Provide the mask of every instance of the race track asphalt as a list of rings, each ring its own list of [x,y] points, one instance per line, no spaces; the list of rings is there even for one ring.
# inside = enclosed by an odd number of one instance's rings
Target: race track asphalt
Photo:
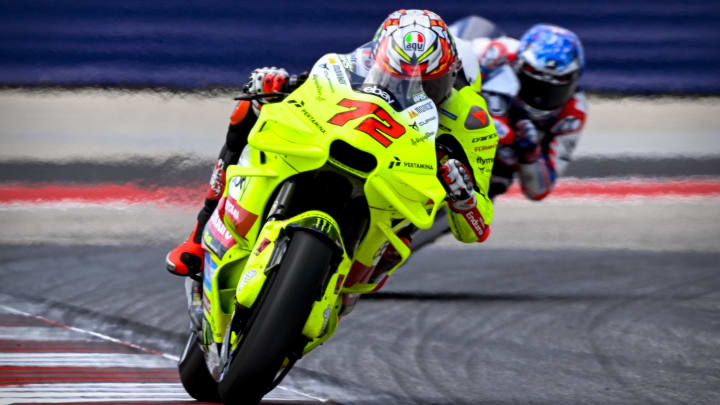
[[[363,298],[353,313],[342,320],[338,333],[326,344],[300,361],[284,384],[344,404],[515,404],[526,403],[549,404],[712,404],[720,402],[720,323],[719,252],[674,252],[609,249],[562,249],[540,250],[488,248],[455,250],[431,245],[420,250],[380,293]],[[0,292],[46,306],[45,316],[70,324],[90,329],[161,351],[179,354],[187,321],[183,309],[182,280],[166,274],[158,264],[169,245],[139,247],[63,246],[1,247]]]

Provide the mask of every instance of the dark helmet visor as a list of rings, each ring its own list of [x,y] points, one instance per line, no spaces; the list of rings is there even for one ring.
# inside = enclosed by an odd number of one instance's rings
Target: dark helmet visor
[[[568,77],[563,77],[559,80],[547,81],[530,74],[522,68],[518,74],[521,86],[519,94],[520,99],[532,107],[541,110],[553,110],[562,106],[572,98],[576,90],[578,74],[576,72]]]
[[[454,85],[457,73],[451,72],[439,77],[422,81],[422,87],[427,96],[434,101],[434,103],[438,106],[448,97],[453,86]]]

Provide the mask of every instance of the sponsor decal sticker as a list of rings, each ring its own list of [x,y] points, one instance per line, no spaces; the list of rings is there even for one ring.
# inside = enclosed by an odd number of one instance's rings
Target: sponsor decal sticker
[[[378,96],[383,99],[391,105],[395,103],[395,101],[392,97],[390,93],[380,87],[373,85],[368,85],[370,86],[365,86],[361,89],[364,93],[371,94]]]
[[[497,138],[497,134],[494,133],[489,135],[478,137],[473,138],[471,142],[474,143],[481,142],[492,139]]]
[[[483,222],[482,218],[476,208],[475,210],[471,210],[466,212],[464,216],[467,222],[471,227],[476,235],[481,239],[485,231],[485,225]]]
[[[494,158],[486,158],[478,157],[476,160],[479,165],[484,166],[490,164],[491,164],[494,162]]]
[[[335,93],[335,89],[333,85],[333,81],[331,79],[330,75],[330,71],[331,70],[327,69],[322,71],[327,81],[328,85],[329,88],[332,93]]]
[[[418,143],[427,141],[429,139],[434,136],[434,132],[426,132],[423,136],[414,138],[411,141],[413,145],[417,145]]]
[[[496,148],[496,145],[492,144],[493,145],[487,145],[480,147],[475,147],[474,150],[476,152],[480,152]]]
[[[347,83],[346,80],[345,74],[341,67],[338,65],[333,65],[333,69],[337,80],[339,83],[344,85]]]
[[[485,128],[490,124],[490,120],[488,115],[485,110],[478,106],[472,106],[468,115],[465,121],[464,125],[466,129],[473,130]]]
[[[322,89],[319,82],[319,77],[317,74],[313,74],[312,77],[313,83],[316,89],[316,99],[319,101],[324,101],[325,99],[322,95]]]
[[[243,274],[237,288],[238,291],[242,290],[247,283],[253,278],[257,275],[257,273],[255,269],[250,269],[249,271]]]
[[[434,171],[434,167],[430,164],[413,162],[401,161],[398,157],[394,157],[395,160],[390,162],[389,169],[398,168],[404,169],[427,170]]]
[[[255,252],[255,255],[260,255],[271,243],[271,241],[267,238],[265,238],[258,246],[258,247]]]
[[[204,242],[207,247],[220,258],[222,258],[229,248],[230,248],[237,243],[218,214],[218,210],[215,210],[212,215],[206,226],[204,234]]]
[[[419,92],[419,93],[414,94],[412,98],[415,103],[427,100],[427,95],[423,92]]]
[[[258,217],[259,216],[245,209],[241,206],[238,203],[234,198],[228,198],[225,204],[225,212],[234,226],[234,228],[237,234],[243,237],[247,234],[254,224]]]
[[[424,51],[426,45],[426,41],[424,36],[421,32],[414,31],[407,34],[404,38],[404,44],[405,50],[410,51]]]
[[[418,123],[419,126],[424,126],[431,122],[436,120],[438,118],[434,115]]]
[[[453,120],[457,120],[457,116],[444,109],[440,109],[440,113],[448,117]]]
[[[345,57],[341,55],[340,54],[339,59],[344,68],[348,70],[353,70],[353,63],[352,63]]]
[[[418,114],[431,110],[433,107],[433,103],[434,102],[430,101],[419,106],[414,109]]]
[[[231,181],[231,186],[234,187],[240,187],[243,183],[245,179],[245,177],[239,176],[235,176],[237,177],[233,177]]]
[[[291,104],[300,109],[300,111],[307,120],[314,126],[323,134],[327,134],[325,128],[315,119],[313,115],[308,112],[304,107],[304,101],[298,101],[291,99],[286,102]]]

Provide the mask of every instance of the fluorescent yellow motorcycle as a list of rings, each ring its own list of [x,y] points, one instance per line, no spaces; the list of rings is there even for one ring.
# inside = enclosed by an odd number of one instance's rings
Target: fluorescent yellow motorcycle
[[[404,263],[411,252],[401,237],[415,229],[429,229],[447,194],[436,173],[438,165],[435,142],[439,119],[437,108],[424,92],[419,78],[399,80],[378,72],[379,66],[371,66],[364,78],[353,73],[353,60],[344,55],[328,54],[315,64],[306,82],[281,101],[264,105],[238,164],[228,168],[225,192],[202,236],[205,253],[202,296],[202,315],[193,318],[190,336],[179,364],[180,377],[188,393],[198,400],[254,405],[280,382],[297,360],[333,336],[341,317],[349,313],[360,294],[378,290],[392,272]],[[448,102],[463,102],[462,97],[479,97],[468,87],[452,93]],[[393,248],[400,260],[380,266],[384,253]]]

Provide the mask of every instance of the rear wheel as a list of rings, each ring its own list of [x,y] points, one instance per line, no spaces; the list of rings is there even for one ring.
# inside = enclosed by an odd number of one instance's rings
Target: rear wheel
[[[178,368],[180,379],[184,387],[188,394],[199,401],[210,402],[220,402],[220,397],[218,393],[217,384],[208,371],[203,353],[198,343],[197,333],[193,332],[190,335],[182,356],[178,364]]]
[[[293,234],[290,244],[281,264],[267,283],[256,308],[251,316],[240,345],[218,385],[220,395],[226,404],[256,405],[270,389],[287,356],[303,342],[302,329],[323,284],[327,276],[334,249],[324,238],[310,231],[298,230]]]

